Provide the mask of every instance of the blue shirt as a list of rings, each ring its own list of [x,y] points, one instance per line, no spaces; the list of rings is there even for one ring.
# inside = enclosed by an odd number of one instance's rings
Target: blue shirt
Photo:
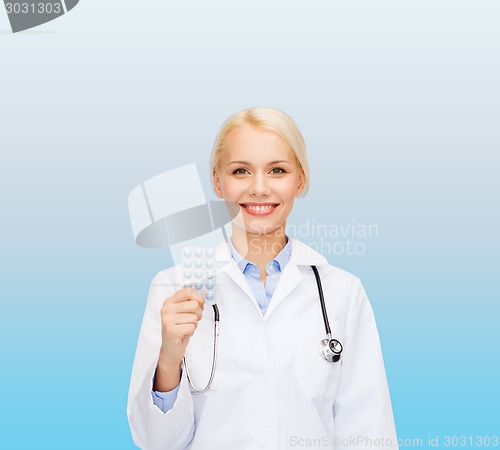
[[[291,241],[286,237],[287,242],[285,246],[273,260],[266,264],[266,281],[265,285],[260,279],[260,271],[258,267],[240,255],[234,247],[231,240],[229,240],[232,257],[242,272],[257,301],[263,315],[265,314],[282,272],[290,258],[291,252]],[[179,384],[174,390],[166,392],[152,391],[153,403],[165,413],[172,408],[176,400],[179,387]]]

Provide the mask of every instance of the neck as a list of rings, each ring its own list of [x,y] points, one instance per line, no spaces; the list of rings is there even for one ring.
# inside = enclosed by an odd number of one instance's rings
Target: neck
[[[239,253],[249,261],[259,266],[264,265],[275,257],[286,245],[285,228],[285,224],[273,233],[267,234],[254,234],[248,233],[233,224],[232,227],[232,244]]]

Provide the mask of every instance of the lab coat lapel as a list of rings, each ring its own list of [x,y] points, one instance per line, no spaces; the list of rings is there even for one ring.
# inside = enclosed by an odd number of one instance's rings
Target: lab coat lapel
[[[270,315],[277,307],[281,303],[293,292],[304,277],[298,266],[304,266],[328,264],[328,261],[320,254],[305,244],[294,238],[290,238],[292,241],[292,250],[290,259],[283,271],[266,313],[264,317],[267,319]],[[230,249],[227,243],[223,242],[216,247],[216,258],[222,270],[252,301],[260,315],[260,308],[243,274],[232,258]]]
[[[326,258],[310,247],[294,238],[290,238],[292,242],[292,250],[290,259],[281,274],[278,284],[269,304],[265,316],[266,320],[270,315],[286,298],[290,296],[304,278],[304,275],[298,266],[306,266],[328,264]]]
[[[265,315],[266,320],[282,301],[284,301],[295,289],[304,277],[300,270],[294,262],[290,260],[282,272],[278,283],[272,297]]]
[[[226,275],[233,280],[236,285],[249,297],[250,297],[255,304],[257,308],[260,311],[258,304],[251,290],[245,277],[239,268],[234,261],[230,261],[223,269]]]
[[[260,307],[251,290],[245,277],[231,256],[230,248],[224,241],[216,247],[216,256],[217,262],[220,266],[219,273],[222,273],[228,276],[251,300],[260,314],[261,314]]]

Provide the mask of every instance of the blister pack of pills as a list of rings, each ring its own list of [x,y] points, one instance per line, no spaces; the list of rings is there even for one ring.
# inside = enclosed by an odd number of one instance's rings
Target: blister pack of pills
[[[215,265],[215,249],[211,247],[184,247],[181,251],[182,256],[181,265],[183,286],[195,289],[203,295],[205,299],[211,302],[215,302],[215,288],[216,284]]]

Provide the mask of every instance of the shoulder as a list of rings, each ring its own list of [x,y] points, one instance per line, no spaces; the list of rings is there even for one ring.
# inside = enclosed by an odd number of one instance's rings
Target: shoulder
[[[370,311],[371,307],[363,286],[360,279],[355,275],[347,271],[329,263],[327,259],[313,248],[301,242],[296,242],[295,247],[300,249],[300,254],[304,256],[298,260],[297,266],[304,276],[304,287],[309,291],[317,294],[315,277],[313,271],[310,266],[314,264],[317,268],[320,276],[320,280],[326,304],[332,316],[337,322],[337,328],[342,326],[351,327],[361,316],[370,318],[370,314],[362,313],[362,311]]]
[[[178,266],[173,266],[157,272],[157,273],[152,280],[149,288],[148,301],[148,306],[155,310],[161,308],[164,300],[174,294],[180,287],[178,272]]]
[[[169,281],[177,280],[178,274],[178,267],[180,266],[172,266],[170,267],[169,267],[159,271],[155,276],[152,281],[152,284],[161,284],[162,282]]]
[[[357,285],[361,283],[357,276],[345,270],[331,264],[328,261],[325,257],[311,246],[294,238],[290,238],[292,242],[292,249],[291,258],[297,266],[309,266],[315,265],[320,273],[321,280],[326,282],[330,281],[334,281],[349,285]],[[304,271],[309,269],[304,267]]]

